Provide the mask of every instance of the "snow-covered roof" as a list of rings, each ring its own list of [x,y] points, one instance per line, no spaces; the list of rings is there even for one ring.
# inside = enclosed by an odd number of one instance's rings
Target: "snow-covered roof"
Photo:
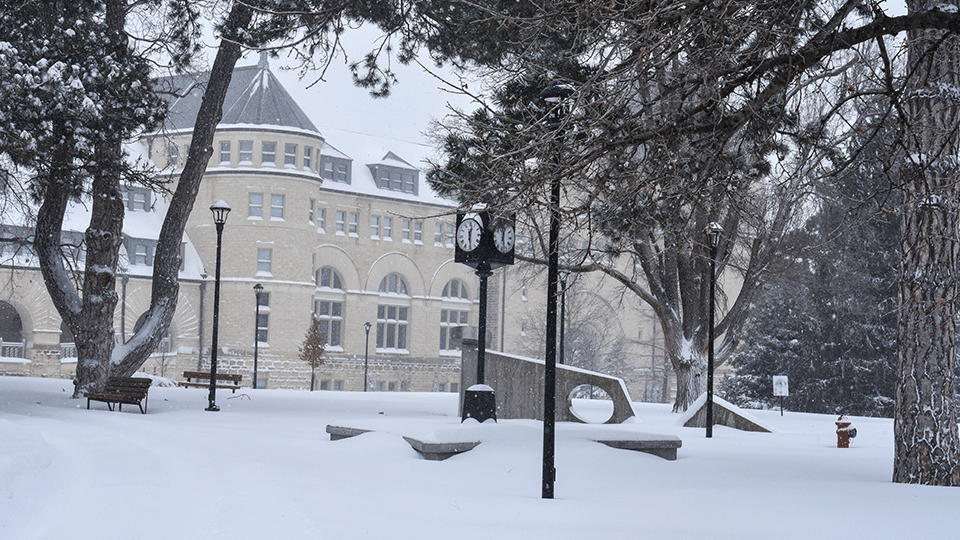
[[[256,66],[244,66],[235,68],[224,102],[220,126],[242,124],[262,126],[266,125],[297,129],[319,133],[316,127],[295,101],[287,92],[270,70],[266,60],[263,56]],[[163,92],[168,92],[167,97],[170,103],[170,113],[164,129],[170,131],[192,131],[203,96],[203,90],[209,80],[210,71],[159,78],[156,87]]]

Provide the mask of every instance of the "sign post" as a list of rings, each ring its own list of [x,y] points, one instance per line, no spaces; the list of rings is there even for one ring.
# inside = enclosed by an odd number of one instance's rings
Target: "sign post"
[[[780,397],[780,402],[781,416],[783,416],[783,398],[789,395],[788,376],[773,376],[773,394]]]

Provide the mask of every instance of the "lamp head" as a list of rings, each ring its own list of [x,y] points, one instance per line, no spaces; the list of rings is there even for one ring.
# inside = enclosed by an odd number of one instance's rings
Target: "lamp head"
[[[253,287],[255,293],[258,297],[261,294],[264,289],[264,288],[260,283],[256,283]]]
[[[718,246],[720,238],[722,234],[723,230],[719,223],[715,222],[711,222],[706,226],[705,232],[708,236],[709,244],[711,248],[715,248]]]
[[[366,332],[369,332],[372,326],[373,325],[369,322],[365,322],[364,325]]]
[[[230,206],[225,201],[221,199],[212,204],[210,208],[213,214],[215,224],[221,225],[225,223],[228,214],[231,210]]]

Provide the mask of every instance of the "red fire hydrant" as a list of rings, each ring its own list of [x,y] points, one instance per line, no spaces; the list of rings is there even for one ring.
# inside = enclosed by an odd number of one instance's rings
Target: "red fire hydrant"
[[[857,434],[856,428],[851,427],[852,423],[847,419],[845,415],[841,415],[836,422],[837,428],[837,448],[849,448],[850,443],[850,439],[855,438]]]

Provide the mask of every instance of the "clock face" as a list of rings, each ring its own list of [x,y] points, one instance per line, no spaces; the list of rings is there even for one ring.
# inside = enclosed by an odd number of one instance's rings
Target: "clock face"
[[[513,249],[515,242],[515,231],[512,224],[507,223],[499,226],[494,231],[494,239],[495,247],[502,253],[508,253]]]
[[[470,252],[475,250],[480,244],[482,232],[482,227],[475,219],[469,218],[463,220],[458,227],[456,237],[459,247],[464,251]]]

